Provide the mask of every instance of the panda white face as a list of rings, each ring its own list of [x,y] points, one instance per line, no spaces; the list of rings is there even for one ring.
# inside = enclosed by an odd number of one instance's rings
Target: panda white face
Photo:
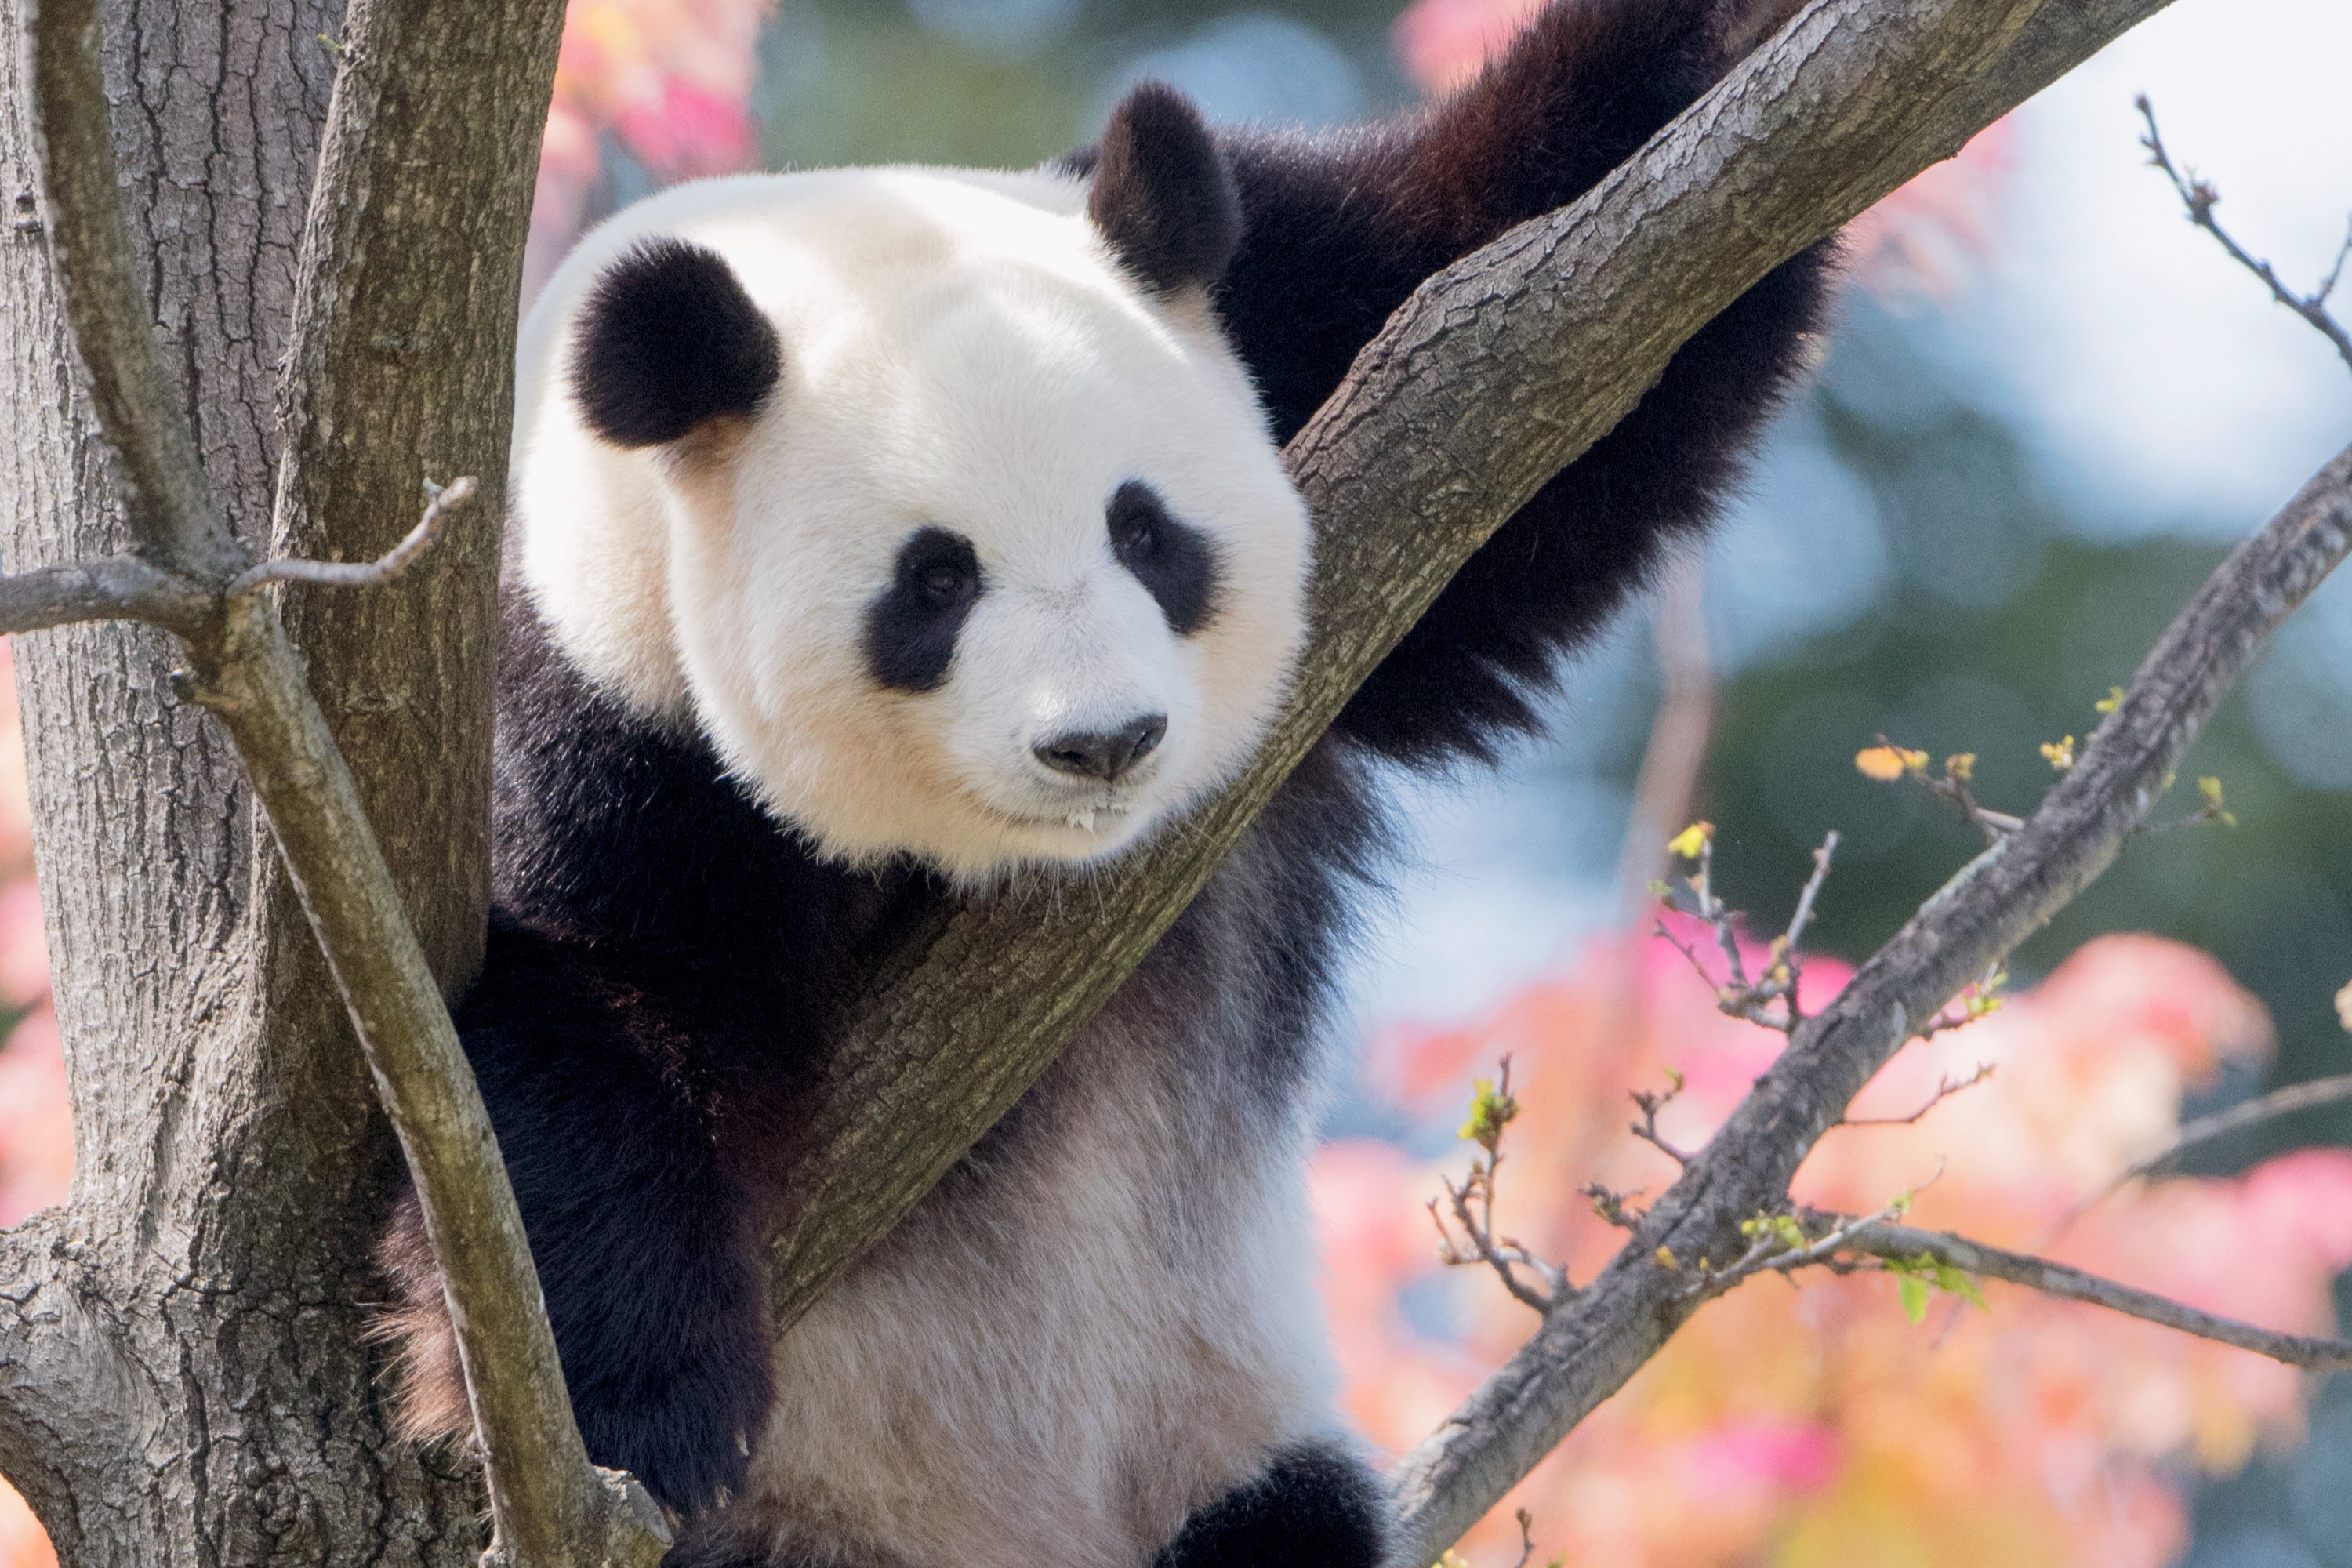
[[[525,338],[527,438],[516,478],[524,578],[558,638],[598,682],[645,707],[688,710],[766,805],[844,859],[913,855],[974,883],[1025,864],[1092,862],[1132,844],[1233,775],[1282,699],[1300,640],[1310,531],[1254,399],[1196,286],[1155,291],[1082,208],[1087,188],[1071,177],[882,170],[709,182],[634,208],[558,275]],[[530,368],[534,354],[571,357],[569,385]]]

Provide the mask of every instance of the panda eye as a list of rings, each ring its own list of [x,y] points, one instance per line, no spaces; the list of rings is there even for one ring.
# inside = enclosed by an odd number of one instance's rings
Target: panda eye
[[[921,572],[920,582],[926,596],[936,605],[942,608],[950,606],[962,597],[971,584],[971,579],[959,563],[941,562],[928,566]]]
[[[1158,521],[1161,512],[1159,500],[1147,487],[1134,481],[1121,487],[1108,508],[1108,530],[1115,553],[1129,565],[1150,559],[1157,552],[1160,542]]]
[[[898,572],[898,592],[908,605],[941,614],[963,608],[977,597],[982,584],[979,561],[967,538],[945,530],[925,529],[913,537],[901,551]]]

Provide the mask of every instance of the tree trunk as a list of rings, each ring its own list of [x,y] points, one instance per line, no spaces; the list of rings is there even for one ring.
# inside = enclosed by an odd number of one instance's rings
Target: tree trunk
[[[462,1458],[422,1456],[386,1439],[378,1358],[363,1342],[374,1228],[397,1162],[346,1021],[224,732],[172,689],[173,640],[139,627],[101,624],[32,636],[18,649],[37,858],[79,1154],[71,1203],[0,1241],[0,1469],[26,1493],[70,1563],[461,1563],[479,1551],[478,1491]],[[323,650],[312,672],[425,945],[446,984],[461,981],[478,960],[486,900],[489,644],[520,252],[535,145],[512,146],[512,126],[543,118],[560,3],[377,7],[376,54],[507,50],[518,64],[481,103],[421,105],[387,93],[331,204],[310,219],[311,182],[340,58],[341,6],[319,0],[119,0],[107,13],[107,80],[131,239],[222,511],[249,547],[356,557],[379,551],[415,521],[420,479],[478,473],[486,493],[414,579],[366,600],[289,605],[289,622]],[[0,474],[8,570],[92,558],[127,546],[44,246],[19,44],[29,5],[0,0],[0,183],[11,225],[0,255]],[[429,180],[389,178],[422,145],[461,156]],[[310,376],[300,397],[281,395],[278,362],[291,351]],[[451,239],[413,253],[383,241],[423,224]],[[297,277],[307,218],[314,227],[311,289]],[[341,90],[374,90],[356,67]]]

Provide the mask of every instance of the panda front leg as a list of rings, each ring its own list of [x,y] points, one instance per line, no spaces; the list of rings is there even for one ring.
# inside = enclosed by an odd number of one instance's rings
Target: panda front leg
[[[1386,1508],[1382,1488],[1368,1467],[1335,1445],[1315,1444],[1282,1452],[1260,1475],[1189,1517],[1175,1538],[1155,1556],[1152,1568],[1376,1568],[1381,1558],[1386,1532]]]
[[[591,1460],[633,1473],[663,1505],[688,1514],[742,1490],[750,1450],[772,1401],[771,1343],[755,1206],[719,1161],[708,1118],[665,1075],[663,1062],[642,1045],[661,1032],[643,992],[603,980],[575,954],[528,932],[494,928],[485,971],[457,1023],[513,1185],[575,1415]],[[381,1329],[403,1361],[400,1425],[412,1437],[463,1440],[472,1426],[439,1273],[413,1189],[397,1203],[381,1253],[394,1295]]]

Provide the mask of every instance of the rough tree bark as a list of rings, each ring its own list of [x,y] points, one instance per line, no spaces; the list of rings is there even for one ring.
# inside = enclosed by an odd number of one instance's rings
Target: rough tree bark
[[[135,627],[94,625],[29,640],[17,656],[58,1013],[74,1081],[78,1170],[72,1203],[5,1240],[0,1351],[15,1331],[32,1361],[0,1400],[0,1459],[74,1563],[461,1563],[479,1550],[471,1480],[386,1440],[360,1326],[374,1280],[366,1255],[394,1156],[338,1001],[220,729],[171,694],[172,639]],[[415,524],[423,477],[479,473],[489,491],[429,568],[365,599],[289,609],[436,972],[455,984],[477,962],[486,894],[488,640],[521,238],[562,7],[550,0],[373,6],[367,40],[343,40],[341,7],[308,0],[125,1],[107,9],[104,56],[124,207],[150,306],[178,367],[214,499],[241,541],[324,554],[373,555]],[[0,259],[0,475],[10,568],[95,559],[126,545],[47,260],[18,46],[31,5],[0,2],[0,179],[12,223]],[[340,58],[355,42],[427,71],[433,95],[371,96],[368,158],[328,162],[320,308],[290,321],[320,138]],[[280,407],[281,353],[321,393]],[[333,485],[334,517],[309,504]]]

